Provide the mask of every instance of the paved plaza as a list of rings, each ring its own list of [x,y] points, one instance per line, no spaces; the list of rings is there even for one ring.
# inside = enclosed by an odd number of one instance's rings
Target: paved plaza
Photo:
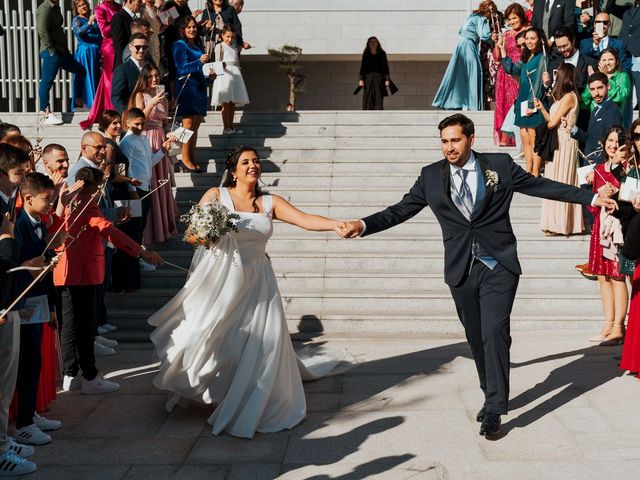
[[[98,361],[104,371],[123,386],[118,393],[100,396],[61,393],[47,416],[64,421],[63,429],[53,433],[54,443],[39,448],[34,458],[40,469],[28,479],[154,480],[175,479],[239,480],[296,479],[461,479],[539,480],[548,479],[630,479],[640,471],[640,381],[619,371],[615,357],[621,349],[595,346],[585,340],[595,332],[583,330],[513,332],[510,415],[503,417],[503,438],[491,442],[478,435],[479,425],[474,418],[482,400],[473,363],[463,335],[330,336],[295,342],[296,348],[312,343],[348,349],[361,363],[347,373],[305,384],[309,409],[306,420],[293,430],[272,434],[257,434],[253,440],[238,439],[228,435],[212,436],[206,420],[212,409],[200,407],[179,408],[168,414],[164,408],[165,394],[150,386],[155,370],[151,343],[122,343],[114,357]]]

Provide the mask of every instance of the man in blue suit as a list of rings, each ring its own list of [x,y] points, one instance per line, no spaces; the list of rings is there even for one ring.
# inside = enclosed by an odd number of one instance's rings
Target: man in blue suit
[[[584,39],[580,43],[579,49],[582,55],[598,60],[602,51],[607,48],[612,48],[617,51],[620,62],[621,69],[625,71],[629,71],[631,66],[631,59],[621,40],[610,37],[608,32],[610,28],[611,22],[609,14],[605,12],[601,12],[595,17],[594,26],[602,25],[602,37],[597,33],[595,27],[593,37]]]

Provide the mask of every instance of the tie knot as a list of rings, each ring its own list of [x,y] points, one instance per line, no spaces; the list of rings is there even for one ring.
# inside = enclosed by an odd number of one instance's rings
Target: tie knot
[[[466,181],[469,171],[465,169],[461,168],[456,171],[463,181]]]

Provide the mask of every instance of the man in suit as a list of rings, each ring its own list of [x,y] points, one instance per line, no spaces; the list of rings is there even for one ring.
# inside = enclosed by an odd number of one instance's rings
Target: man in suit
[[[604,140],[605,135],[608,129],[615,125],[622,125],[622,115],[619,108],[608,96],[608,79],[607,75],[601,72],[596,72],[589,77],[588,81],[589,89],[596,104],[589,117],[588,127],[587,131],[575,125],[570,133],[573,138],[577,139],[584,154],[592,161],[598,163],[604,162],[604,157],[601,144]],[[581,165],[584,166],[589,162],[581,158]],[[566,120],[562,119],[563,127],[566,127]]]
[[[443,119],[438,126],[444,159],[424,167],[415,184],[399,203],[361,220],[342,223],[339,234],[343,238],[374,234],[404,222],[429,205],[441,226],[445,251],[445,281],[449,286],[475,360],[481,388],[485,396],[485,402],[476,419],[481,423],[480,435],[494,436],[500,433],[500,415],[507,413],[509,389],[510,314],[521,272],[516,250],[516,240],[509,220],[509,208],[514,191],[555,200],[610,207],[615,206],[615,202],[594,195],[572,186],[528,174],[506,154],[481,154],[471,150],[474,140],[474,126],[472,120],[461,114],[456,114]]]
[[[531,22],[532,26],[544,31],[548,39],[550,48],[553,44],[553,36],[558,28],[566,28],[575,31],[576,25],[574,15],[575,2],[572,0],[535,0],[533,7],[533,14]]]
[[[135,17],[136,19],[145,1],[141,0],[126,0],[123,4],[123,8],[112,17],[110,23],[115,56],[114,63],[114,68],[122,64],[122,53],[131,37],[131,24]]]
[[[130,27],[131,29],[131,37],[137,33],[140,33],[144,35],[149,39],[152,32],[150,23],[147,19],[143,18],[138,18],[133,20]],[[131,50],[127,44],[121,53],[122,53],[122,61],[123,63],[127,61],[127,59],[131,57]],[[155,64],[152,56],[150,50],[147,50],[144,59],[146,63]]]
[[[130,58],[125,62],[114,69],[112,84],[111,100],[115,110],[122,115],[127,108],[128,103],[142,69],[145,64],[145,56],[148,49],[148,40],[146,36],[141,33],[137,33],[132,36],[129,46],[131,53]]]
[[[555,31],[554,42],[558,54],[551,59],[549,66],[549,71],[556,70],[561,63],[571,63],[576,69],[577,87],[581,95],[587,84],[587,79],[590,74],[589,67],[594,71],[597,69],[597,62],[592,58],[581,53],[575,46],[575,34],[572,29],[561,28]],[[551,77],[546,71],[543,75],[544,87],[551,88]]]
[[[640,0],[635,0],[634,5],[624,13],[619,39],[622,41],[624,48],[628,51],[631,56],[631,73],[636,92],[636,105],[640,112]]]
[[[601,12],[596,15],[593,25],[602,25],[602,37],[597,33],[595,27],[592,38],[583,39],[580,43],[579,49],[581,54],[586,57],[590,57],[597,61],[602,51],[609,47],[615,49],[618,53],[621,69],[625,71],[629,71],[631,64],[631,59],[624,46],[621,40],[610,37],[609,32],[611,21],[609,14],[605,12]]]

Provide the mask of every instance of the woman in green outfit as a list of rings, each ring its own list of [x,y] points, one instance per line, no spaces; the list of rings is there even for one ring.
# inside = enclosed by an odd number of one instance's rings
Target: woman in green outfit
[[[599,57],[598,66],[598,70],[606,74],[608,78],[608,96],[623,112],[626,105],[627,101],[632,89],[631,82],[628,74],[620,69],[620,63],[618,53],[616,49],[610,47],[603,50]],[[590,91],[587,87],[582,94],[582,101],[589,109],[589,111],[593,110],[596,104],[591,95]]]
[[[519,127],[524,151],[526,171],[538,177],[542,164],[542,158],[534,152],[535,136],[535,128],[545,122],[544,116],[534,107],[533,98],[542,99],[543,93],[542,73],[547,70],[547,60],[543,45],[546,41],[543,32],[536,28],[530,28],[525,35],[525,41],[521,61],[513,63],[509,56],[503,55],[501,61],[504,71],[509,74],[520,78],[520,86],[515,105],[515,125]],[[498,45],[502,50],[504,46],[499,43]]]

